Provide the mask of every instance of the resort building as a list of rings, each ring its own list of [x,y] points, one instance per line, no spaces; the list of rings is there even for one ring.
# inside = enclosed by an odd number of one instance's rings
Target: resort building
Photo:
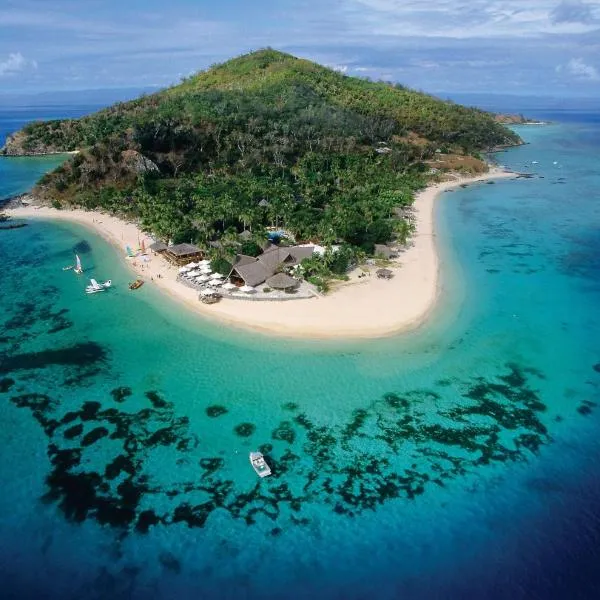
[[[286,275],[287,279],[279,278],[274,282],[284,287],[270,286],[268,281],[280,270],[300,264],[302,260],[312,257],[314,250],[314,246],[277,247],[272,246],[256,258],[244,255],[238,255],[229,275],[232,282],[254,287],[266,282],[268,286],[277,289],[286,289],[297,284],[296,280]]]
[[[172,263],[176,265],[181,266],[191,261],[203,259],[203,253],[201,249],[192,244],[187,243],[183,243],[167,247],[165,251],[165,257]]]

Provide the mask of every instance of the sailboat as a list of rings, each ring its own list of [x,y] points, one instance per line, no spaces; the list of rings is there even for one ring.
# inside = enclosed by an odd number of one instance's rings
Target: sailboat
[[[83,270],[79,256],[76,254],[75,256],[76,260],[76,264],[74,270],[75,273],[80,274],[84,271]]]
[[[86,294],[92,294],[104,291],[112,286],[112,281],[108,280],[101,284],[96,281],[94,278],[90,279],[90,284],[86,288]]]

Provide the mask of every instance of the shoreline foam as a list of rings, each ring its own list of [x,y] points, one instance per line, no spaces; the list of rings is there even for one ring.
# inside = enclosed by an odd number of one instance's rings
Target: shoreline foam
[[[295,338],[330,339],[383,337],[415,329],[425,322],[438,302],[440,293],[438,249],[435,240],[434,208],[436,199],[444,192],[460,186],[495,179],[517,177],[519,174],[491,168],[487,173],[472,177],[462,177],[429,186],[417,194],[414,205],[416,221],[416,230],[411,240],[413,244],[392,261],[394,276],[391,280],[381,280],[374,275],[358,279],[358,270],[353,273],[350,281],[341,285],[332,293],[322,298],[284,302],[248,302],[224,299],[216,305],[204,305],[198,299],[198,293],[176,281],[177,270],[159,255],[151,255],[147,264],[137,260],[126,261],[135,273],[143,278],[147,284],[156,286],[201,315],[237,327],[263,333]],[[142,238],[148,246],[152,239],[140,231],[137,225],[107,214],[85,211],[80,209],[60,210],[48,207],[29,206],[5,209],[5,213],[16,218],[35,218],[73,222],[92,229],[124,253],[126,244],[135,247]]]

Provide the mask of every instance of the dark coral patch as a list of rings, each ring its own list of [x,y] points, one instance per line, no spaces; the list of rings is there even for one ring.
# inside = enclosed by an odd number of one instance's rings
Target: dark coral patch
[[[64,438],[69,440],[74,439],[82,434],[83,430],[83,425],[81,424],[77,424],[65,430],[63,433]]]
[[[269,454],[273,449],[273,445],[271,444],[267,443],[259,446],[258,450],[264,455]]]
[[[598,363],[596,363],[593,367],[594,371],[599,372],[600,374],[600,362]]]
[[[104,427],[97,427],[92,430],[85,435],[82,439],[80,443],[81,447],[86,447],[91,445],[109,434],[109,430]]]
[[[242,423],[238,425],[234,428],[235,433],[241,437],[250,437],[254,432],[256,428],[254,424],[245,422],[247,423]]]
[[[215,418],[219,417],[227,413],[228,411],[226,407],[219,405],[212,405],[206,408],[206,413],[208,417]]]
[[[17,354],[5,358],[0,365],[0,373],[6,373],[19,370],[44,369],[53,365],[66,366],[87,367],[94,364],[104,362],[107,357],[107,353],[105,349],[97,343],[91,342],[87,342],[64,348]]]
[[[276,440],[285,441],[289,443],[289,444],[293,444],[296,438],[296,434],[292,426],[291,422],[287,421],[282,421],[279,425],[272,433],[272,438]]]
[[[0,393],[5,393],[9,391],[14,385],[15,384],[15,380],[7,377],[5,378],[0,379]]]
[[[145,510],[140,513],[138,519],[136,523],[135,528],[138,533],[147,534],[151,526],[157,525],[162,522],[161,518],[152,510]]]
[[[296,403],[292,402],[288,402],[282,405],[282,406],[285,410],[292,411],[297,411],[299,407],[300,406]]]
[[[73,246],[73,253],[76,254],[87,254],[91,252],[91,247],[89,243],[85,240],[81,240]]]
[[[132,391],[130,387],[122,386],[111,390],[111,395],[114,401],[120,403],[124,402],[126,399],[132,395]]]
[[[405,398],[402,397],[397,394],[393,393],[387,393],[383,396],[385,401],[390,407],[398,409],[399,408],[407,409],[409,406],[409,401]]]
[[[79,417],[84,421],[97,420],[99,412],[101,408],[101,403],[94,401],[86,401],[83,405],[81,410],[79,413]]]
[[[199,463],[201,468],[204,470],[202,477],[203,478],[213,474],[221,468],[224,464],[224,460],[218,456],[214,458],[205,458],[201,459]]]
[[[118,455],[105,467],[105,477],[110,480],[112,480],[118,477],[122,474],[128,474],[126,475],[134,476],[136,472],[136,465],[132,459],[125,455]]]
[[[162,409],[167,408],[168,404],[156,391],[149,391],[145,392],[145,396],[150,400],[154,408],[158,409]]]
[[[597,405],[596,403],[589,400],[584,400],[577,409],[577,412],[582,415],[589,415],[592,411]]]

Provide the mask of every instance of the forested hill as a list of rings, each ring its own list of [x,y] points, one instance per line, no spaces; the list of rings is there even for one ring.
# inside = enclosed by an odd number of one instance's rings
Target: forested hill
[[[79,150],[61,167],[43,178],[33,193],[42,200],[109,209],[141,217],[145,225],[163,237],[212,238],[227,230],[263,226],[274,219],[303,237],[320,237],[362,243],[360,235],[355,236],[351,213],[366,214],[366,228],[388,216],[393,207],[408,203],[414,189],[423,184],[423,173],[431,169],[425,162],[448,155],[461,157],[520,142],[519,137],[494,119],[492,114],[448,102],[399,86],[354,78],[269,48],[236,58],[186,79],[179,85],[130,102],[121,103],[84,118],[30,124],[7,140],[3,154],[30,154]],[[380,238],[390,235],[383,226]]]

